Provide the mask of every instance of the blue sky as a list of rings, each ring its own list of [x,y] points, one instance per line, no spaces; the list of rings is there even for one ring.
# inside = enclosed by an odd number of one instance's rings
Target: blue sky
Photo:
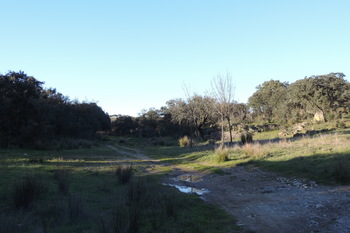
[[[188,86],[192,92],[203,94],[211,88],[211,80],[219,73],[229,72],[232,76],[235,87],[235,97],[238,102],[245,102],[253,94],[257,85],[272,79],[290,82],[309,76],[334,72],[342,72],[350,78],[350,1],[331,0],[277,1],[268,0],[194,1],[189,0],[165,1],[99,1],[77,0],[73,1],[3,0],[0,4],[0,73],[21,70],[41,81],[45,81],[45,87],[52,87],[72,99],[95,101],[109,114],[124,114],[136,116],[143,109],[164,106],[169,99],[186,97],[182,86]]]

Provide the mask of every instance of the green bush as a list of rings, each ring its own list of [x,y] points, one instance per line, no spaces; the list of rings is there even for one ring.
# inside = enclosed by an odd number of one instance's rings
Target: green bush
[[[345,129],[346,127],[346,123],[342,120],[337,120],[335,126],[337,129]]]
[[[253,142],[253,138],[252,134],[248,132],[245,132],[241,134],[241,142],[243,145],[248,144]]]

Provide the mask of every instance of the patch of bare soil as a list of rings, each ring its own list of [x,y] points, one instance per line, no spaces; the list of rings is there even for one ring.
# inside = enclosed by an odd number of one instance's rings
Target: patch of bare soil
[[[234,167],[224,170],[226,175],[200,174],[184,174],[184,172],[178,169],[168,176],[164,182],[171,185],[176,185],[192,187],[201,190],[209,190],[209,192],[205,192],[200,196],[205,200],[221,206],[228,212],[237,218],[238,222],[243,228],[242,232],[252,232],[265,233],[282,232],[286,233],[293,232],[320,232],[324,233],[333,232],[341,233],[350,232],[350,186],[345,186],[331,187],[320,185],[308,180],[287,178],[278,176],[276,174],[264,171],[257,168],[249,167]],[[177,177],[187,177],[183,175],[196,177],[195,181],[188,179],[180,179]]]

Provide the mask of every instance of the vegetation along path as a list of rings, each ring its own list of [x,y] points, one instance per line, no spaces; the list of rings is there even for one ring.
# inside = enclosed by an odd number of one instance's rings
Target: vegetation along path
[[[316,182],[305,179],[280,176],[274,173],[265,171],[253,165],[238,166],[234,166],[226,168],[219,174],[189,170],[177,165],[170,165],[172,171],[163,179],[163,183],[176,187],[184,192],[193,192],[199,194],[201,198],[213,204],[219,205],[228,212],[238,219],[238,223],[242,228],[242,232],[350,232],[350,186],[328,186],[317,184]],[[144,160],[153,160],[139,152],[141,150],[135,150],[134,157]],[[165,166],[169,167],[169,164],[161,163],[156,166]],[[130,151],[127,147],[122,148],[118,147],[119,152],[123,149]]]

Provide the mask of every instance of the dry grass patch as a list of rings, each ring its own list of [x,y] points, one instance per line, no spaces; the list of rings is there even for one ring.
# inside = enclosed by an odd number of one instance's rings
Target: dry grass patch
[[[268,146],[264,146],[258,143],[253,143],[255,144],[245,144],[242,148],[243,153],[248,156],[254,159],[259,159],[267,157],[269,155],[268,150]]]
[[[219,147],[215,149],[215,155],[217,163],[221,163],[227,161],[228,161],[229,152],[229,148],[228,148],[224,146],[219,146]]]

